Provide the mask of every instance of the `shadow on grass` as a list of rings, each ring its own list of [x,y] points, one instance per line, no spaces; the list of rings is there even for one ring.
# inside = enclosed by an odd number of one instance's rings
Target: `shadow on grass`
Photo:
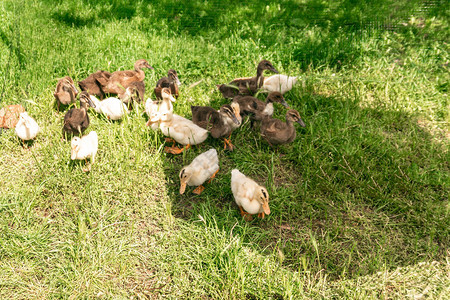
[[[145,0],[131,4],[127,1],[119,0],[103,0],[99,1],[89,0],[84,2],[77,8],[58,8],[53,17],[57,20],[68,25],[77,27],[94,24],[98,20],[107,20],[111,21],[131,18],[137,15],[148,20],[142,24],[167,24],[174,34],[183,34],[196,35],[219,30],[226,34],[232,31],[243,29],[248,30],[251,38],[256,29],[248,23],[261,26],[272,33],[272,27],[282,24],[290,26],[294,29],[302,29],[314,26],[336,30],[344,27],[349,30],[358,30],[368,26],[373,27],[375,23],[382,29],[388,29],[397,26],[398,21],[408,17],[413,12],[426,10],[432,14],[439,13],[440,7],[445,6],[444,1],[436,1],[428,5],[418,0],[405,0],[393,2],[388,0],[374,2],[347,0],[343,0],[335,2],[327,2],[316,0],[311,0],[301,3],[297,1],[285,0],[275,4],[270,1],[262,1],[252,0],[244,2],[236,0],[224,2],[219,0],[205,1],[198,0],[181,2],[174,0],[151,1]],[[46,2],[53,5],[52,1],[44,0]]]
[[[198,0],[181,2],[172,0],[154,1],[145,1],[132,4],[122,0],[113,0],[95,1],[89,0],[76,8],[63,6],[56,8],[51,15],[53,19],[68,26],[79,27],[91,27],[100,26],[103,21],[110,22],[139,17],[137,29],[146,32],[159,28],[163,31],[167,30],[172,35],[206,36],[210,39],[221,41],[236,33],[242,39],[257,40],[266,47],[274,46],[278,43],[289,42],[292,48],[292,58],[299,63],[301,69],[324,66],[339,69],[344,65],[349,65],[363,53],[360,48],[363,31],[378,35],[380,32],[398,30],[401,23],[406,22],[411,15],[423,11],[433,15],[444,4],[438,1],[433,5],[426,5],[421,1],[383,1],[373,2],[346,0],[326,3],[322,1],[312,0],[304,3],[288,0],[275,4],[269,1],[260,1],[252,0],[245,3],[235,0],[226,2],[215,0],[206,2]],[[297,34],[307,29],[314,32],[310,37]],[[294,42],[285,40],[288,37],[292,37]]]
[[[283,255],[284,265],[295,270],[317,272],[324,270],[329,278],[352,277],[376,272],[385,266],[391,268],[427,261],[444,259],[450,241],[446,232],[450,222],[445,211],[445,204],[448,199],[449,156],[444,144],[437,142],[431,134],[419,126],[415,117],[405,112],[360,107],[357,100],[339,100],[329,96],[314,94],[313,87],[309,85],[293,106],[298,110],[307,124],[307,129],[297,128],[298,136],[294,144],[273,150],[261,140],[258,134],[246,126],[233,134],[236,151],[232,153],[221,151],[221,143],[212,142],[182,157],[171,158],[168,164],[179,166],[178,170],[167,170],[167,176],[178,184],[178,171],[200,153],[212,146],[219,150],[221,169],[216,179],[206,187],[204,194],[196,197],[189,187],[183,197],[178,194],[178,187],[171,188],[175,216],[189,220],[197,220],[199,215],[216,220],[219,227],[230,234],[236,222],[246,228],[245,233],[234,227],[233,234],[242,234],[242,238],[252,246],[270,252],[279,250]],[[267,187],[271,196],[271,215],[265,220],[256,219],[248,223],[242,220],[232,195],[230,185],[230,170],[236,167]]]
[[[265,47],[277,47],[277,45],[289,45],[289,47],[280,47],[280,51],[289,51],[288,60],[281,64],[289,64],[292,60],[299,63],[299,68],[303,70],[325,66],[339,70],[342,66],[351,65],[360,57],[368,54],[361,49],[362,32],[372,30],[376,35],[383,31],[397,30],[401,23],[407,21],[411,14],[425,10],[430,16],[445,4],[437,0],[434,5],[426,6],[420,1],[386,1],[373,2],[344,0],[336,2],[327,2],[312,0],[304,3],[288,0],[275,4],[269,1],[261,1],[251,0],[243,4],[236,0],[229,2],[215,0],[206,2],[198,0],[181,2],[172,0],[154,1],[143,1],[132,3],[121,0],[112,0],[71,2],[54,5],[53,1],[41,0],[48,5],[47,10],[52,19],[63,25],[76,28],[89,27],[93,33],[102,32],[104,23],[128,20],[136,23],[132,30],[139,30],[146,33],[155,31],[176,36],[180,35],[203,36],[209,41],[217,43],[232,36],[247,40],[252,40]],[[0,31],[0,38],[9,45],[12,38]],[[187,67],[194,69],[203,62],[189,62]],[[22,54],[23,59],[18,55],[20,61],[27,57]],[[235,63],[232,57],[230,63]],[[312,31],[311,35],[305,32]]]
[[[84,1],[79,8],[69,7],[71,8],[57,8],[51,15],[52,18],[62,24],[72,27],[82,27],[86,26],[88,27],[99,26],[101,21],[114,21],[126,19],[130,19],[137,14],[136,13],[138,6],[127,1],[91,1]]]
[[[333,2],[327,2],[316,0],[312,0],[300,3],[296,1],[288,0],[275,4],[270,1],[263,1],[251,0],[244,3],[236,0],[224,2],[219,0],[207,1],[190,1],[182,3],[174,0],[167,0],[163,1],[146,1],[157,13],[154,17],[165,19],[171,28],[193,35],[209,30],[215,30],[227,24],[227,31],[239,29],[247,22],[260,25],[266,28],[279,24],[288,25],[298,29],[313,26],[336,29],[346,27],[353,30],[357,30],[368,25],[372,26],[375,20],[382,20],[382,27],[388,29],[400,18],[407,16],[413,11],[417,11],[423,7],[423,2],[418,0],[412,1],[384,1],[372,2],[348,0]]]

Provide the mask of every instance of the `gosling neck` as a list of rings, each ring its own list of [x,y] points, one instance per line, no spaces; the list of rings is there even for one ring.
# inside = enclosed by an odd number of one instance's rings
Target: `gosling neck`
[[[161,104],[165,105],[167,109],[171,112],[173,112],[173,105],[171,99],[168,97],[164,97],[161,103]]]
[[[136,75],[138,76],[136,76],[138,81],[143,81],[145,78],[145,74],[143,70],[139,67],[136,66],[135,68],[135,72],[137,73]]]
[[[295,122],[290,118],[286,118],[286,119],[285,123],[290,127],[294,127],[293,123]]]
[[[74,91],[71,89],[70,88],[69,95],[70,93],[71,102],[75,102],[73,101],[77,98],[76,97],[75,91]]]
[[[273,107],[273,103],[272,101],[268,101],[267,100],[266,105],[263,112],[264,113],[271,116],[272,115],[273,115],[274,108]]]
[[[258,66],[257,69],[257,73],[256,80],[257,86],[258,88],[262,87],[264,80],[264,78],[263,73],[264,69]]]
[[[81,101],[80,102],[80,109],[86,112],[88,109],[88,103]]]

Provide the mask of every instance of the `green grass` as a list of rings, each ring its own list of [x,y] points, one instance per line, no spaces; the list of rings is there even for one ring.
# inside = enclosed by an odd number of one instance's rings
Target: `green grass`
[[[242,7],[240,2],[194,1],[185,4],[174,1],[138,1],[131,5],[124,1],[0,1],[0,106],[21,103],[42,129],[31,148],[23,148],[12,130],[0,133],[0,298],[158,298],[187,299],[411,298],[415,297],[446,298],[449,293],[449,170],[449,45],[448,4],[444,1],[383,1],[376,5],[363,1],[282,1],[278,4],[250,0]],[[297,129],[297,139],[290,145],[271,149],[247,122],[232,135],[235,152],[223,152],[223,143],[211,139],[179,156],[163,154],[163,136],[148,129],[142,105],[120,122],[111,122],[92,111],[90,130],[98,131],[99,151],[92,173],[83,173],[81,163],[70,161],[70,143],[61,140],[63,112],[57,113],[52,94],[58,78],[69,75],[77,82],[96,70],[130,69],[139,58],[146,58],[156,71],[146,71],[146,97],[152,97],[153,84],[171,68],[177,69],[182,85],[174,112],[190,118],[190,104],[216,106],[226,103],[214,86],[237,77],[254,75],[258,60],[269,59],[282,74],[301,76],[299,84],[285,96],[288,103],[300,113],[307,126]],[[235,167],[268,188],[272,213],[263,220],[243,221],[232,197],[229,172]],[[178,171],[200,153],[212,147],[219,151],[220,172],[201,196],[194,196],[190,187],[180,196]],[[284,119],[285,110],[276,106],[276,117]]]

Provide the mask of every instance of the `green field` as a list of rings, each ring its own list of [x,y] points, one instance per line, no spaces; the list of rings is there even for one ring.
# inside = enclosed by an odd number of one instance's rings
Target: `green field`
[[[271,299],[331,298],[364,299],[448,299],[450,292],[450,142],[449,64],[450,60],[450,9],[447,1],[354,1],[280,0],[277,4],[267,1],[146,1],[102,0],[98,1],[0,0],[0,107],[10,104],[23,104],[42,130],[30,147],[23,148],[13,129],[0,133],[0,299],[67,298]],[[64,111],[57,112],[53,93],[58,79],[69,74],[77,82],[97,70],[130,70],[137,59],[145,58],[156,70],[145,70],[146,98],[151,97],[155,82],[171,68],[176,69],[182,84],[174,112],[190,119],[190,105],[209,105],[216,108],[227,102],[215,87],[236,78],[255,75],[257,62],[268,58],[281,73],[300,77],[298,85],[284,96],[291,107],[298,110],[307,127],[297,126],[297,139],[291,144],[272,149],[246,121],[232,136],[235,152],[223,151],[223,142],[210,138],[179,156],[164,154],[164,136],[145,127],[147,119],[141,104],[120,122],[112,122],[90,110],[91,125],[86,132],[96,130],[99,136],[98,158],[90,173],[82,172],[82,163],[70,161],[70,142],[60,139]],[[230,189],[230,171],[236,167],[269,190],[271,215],[247,223],[240,215]],[[219,151],[220,172],[199,197],[189,188],[180,196],[178,174],[183,165],[213,146]],[[283,120],[286,110],[277,104],[274,115]]]

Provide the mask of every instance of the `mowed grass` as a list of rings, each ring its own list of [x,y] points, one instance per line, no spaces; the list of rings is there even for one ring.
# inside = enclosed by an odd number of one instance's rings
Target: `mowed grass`
[[[448,86],[449,80],[448,5],[437,0],[431,8],[418,1],[397,3],[396,14],[388,16],[394,7],[387,1],[373,6],[342,1],[330,4],[315,1],[270,3],[251,1],[242,7],[233,1],[229,7],[218,1],[173,2],[77,1],[35,1],[4,1],[0,3],[0,106],[21,103],[40,125],[41,132],[29,148],[23,148],[12,130],[0,134],[0,290],[1,298],[153,298],[192,299],[406,298],[413,297],[447,298],[449,291],[449,117]],[[162,134],[148,130],[142,104],[120,122],[111,122],[91,111],[91,124],[87,131],[96,130],[99,136],[99,153],[91,173],[82,172],[83,163],[70,161],[70,143],[61,139],[63,112],[56,111],[52,95],[58,79],[69,74],[77,82],[98,69],[111,71],[129,69],[139,58],[146,58],[155,70],[146,70],[146,97],[152,97],[153,84],[171,68],[177,69],[182,85],[174,112],[190,118],[190,105],[210,105],[217,108],[225,102],[214,86],[242,76],[253,76],[259,59],[269,59],[281,73],[300,77],[299,84],[285,96],[288,103],[299,111],[307,126],[297,129],[297,138],[292,144],[272,149],[246,121],[232,136],[235,152],[223,151],[223,142],[211,139],[178,156],[165,154]],[[256,180],[269,190],[271,214],[263,220],[243,221],[230,189],[230,172],[234,167]],[[201,196],[192,195],[192,187],[180,196],[178,174],[181,167],[212,146],[219,151],[220,172]],[[284,119],[285,110],[277,105],[274,116]]]

